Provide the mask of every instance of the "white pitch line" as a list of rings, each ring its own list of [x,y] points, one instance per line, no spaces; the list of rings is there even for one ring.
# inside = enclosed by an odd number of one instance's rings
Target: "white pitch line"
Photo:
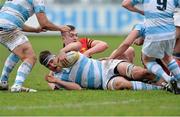
[[[54,108],[52,109],[67,108],[79,108],[85,106],[94,106],[99,105],[97,106],[102,105],[100,106],[109,105],[113,105],[126,104],[136,102],[140,102],[140,100],[130,99],[131,100],[126,100],[115,102],[116,101],[110,102],[106,102],[98,103],[100,102],[94,103],[95,102],[83,103],[85,102],[77,104],[76,102],[76,104],[70,103],[66,103],[59,105],[46,105],[36,106],[38,105],[32,106],[0,106],[0,110],[16,110],[25,109],[29,110],[40,109],[47,109],[52,108],[50,109]]]

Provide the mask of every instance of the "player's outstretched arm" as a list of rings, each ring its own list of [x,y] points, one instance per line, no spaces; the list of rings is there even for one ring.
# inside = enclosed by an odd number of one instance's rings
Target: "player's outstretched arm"
[[[91,40],[90,47],[90,49],[89,49],[85,52],[83,54],[88,57],[92,56],[94,54],[99,53],[104,51],[108,48],[108,44],[106,42],[98,40],[93,40],[89,39]]]
[[[133,6],[135,5],[132,5],[131,0],[123,0],[122,5],[123,7],[133,12],[136,12],[141,14],[144,15],[144,11],[140,10]]]
[[[36,16],[40,25],[42,28],[43,29],[49,30],[52,31],[58,31],[65,32],[70,30],[71,29],[67,26],[57,26],[49,21],[45,13],[41,12],[39,13],[37,13]]]
[[[115,59],[123,55],[125,52],[133,43],[137,38],[139,33],[137,30],[133,30],[126,38],[120,45],[117,49],[113,51],[109,58],[111,59]]]
[[[50,83],[55,83],[63,87],[68,90],[81,90],[82,88],[77,84],[73,82],[69,82],[63,81],[54,77],[55,76],[50,75],[46,75],[45,80]]]
[[[82,46],[80,42],[79,41],[77,42],[73,42],[65,46],[65,47],[60,50],[60,54],[62,52],[66,53],[70,51],[79,51],[81,47]]]
[[[40,28],[42,27],[35,27],[37,28],[26,25],[24,25],[22,29],[22,31],[27,32],[33,32],[37,33],[41,32],[45,32],[47,30]]]

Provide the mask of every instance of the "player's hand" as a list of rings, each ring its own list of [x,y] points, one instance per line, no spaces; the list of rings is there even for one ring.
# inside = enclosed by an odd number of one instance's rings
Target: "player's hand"
[[[66,62],[67,58],[67,57],[65,52],[61,51],[60,50],[59,56],[58,54],[53,62],[55,63],[52,63],[58,66],[58,67],[62,67],[65,60]]]
[[[82,54],[89,58],[91,57],[90,53],[88,53],[87,51]]]
[[[40,27],[37,27],[35,30],[36,33],[44,32],[48,31],[47,30]]]
[[[45,78],[46,81],[50,83],[56,83],[56,80],[58,80],[54,77],[50,75],[46,75]]]
[[[66,32],[70,31],[70,28],[69,27],[65,25],[66,26],[61,26],[60,29],[61,32]]]

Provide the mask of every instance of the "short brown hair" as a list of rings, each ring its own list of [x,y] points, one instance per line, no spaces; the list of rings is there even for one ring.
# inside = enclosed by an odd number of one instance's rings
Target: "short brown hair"
[[[70,31],[75,30],[75,26],[71,25],[65,25],[68,26],[70,29]]]
[[[46,50],[41,52],[40,51],[39,57],[39,61],[42,65],[47,66],[47,61],[48,63],[47,57],[51,55],[52,55],[50,51]]]

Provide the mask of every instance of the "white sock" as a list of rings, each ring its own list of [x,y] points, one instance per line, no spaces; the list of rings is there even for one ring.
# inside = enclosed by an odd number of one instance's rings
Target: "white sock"
[[[163,88],[160,86],[153,85],[144,83],[143,82],[135,81],[131,81],[133,87],[131,88],[134,90],[158,90]]]
[[[16,77],[15,82],[16,85],[22,85],[24,82],[28,74],[31,72],[32,66],[31,64],[27,62],[24,62],[19,66]]]
[[[149,71],[157,76],[157,77],[162,78],[164,78],[168,83],[170,81],[172,77],[168,75],[158,63],[154,61],[150,62],[149,61],[146,65],[146,66],[148,70]]]
[[[9,75],[15,66],[18,62],[19,61],[19,57],[13,53],[11,53],[6,60],[4,65],[0,79],[0,80],[4,81],[8,81]]]

